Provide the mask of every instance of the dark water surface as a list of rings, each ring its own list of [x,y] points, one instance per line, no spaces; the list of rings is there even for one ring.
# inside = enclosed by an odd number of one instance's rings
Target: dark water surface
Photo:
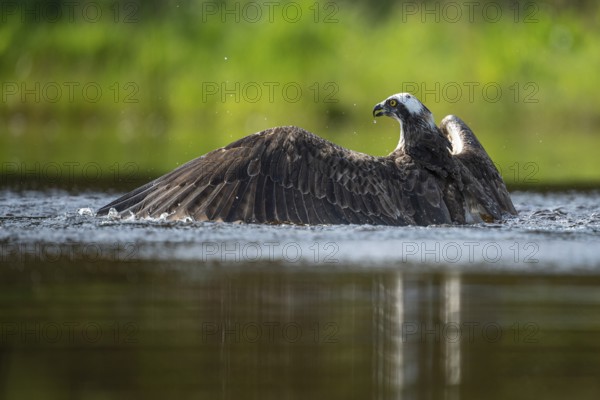
[[[599,193],[515,193],[514,199],[521,216],[500,224],[459,227],[398,228],[354,226],[320,227],[267,226],[96,219],[86,208],[95,209],[114,197],[95,192],[33,191],[0,191],[0,398],[128,398],[276,399],[493,398],[597,399],[600,394],[600,197]]]

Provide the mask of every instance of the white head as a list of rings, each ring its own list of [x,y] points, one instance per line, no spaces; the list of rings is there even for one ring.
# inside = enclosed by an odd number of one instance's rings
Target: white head
[[[376,117],[384,115],[389,116],[401,122],[405,122],[409,119],[420,118],[435,127],[435,124],[433,116],[429,109],[414,96],[409,93],[399,93],[391,96],[382,102],[376,105],[373,111],[373,115]]]
[[[435,121],[433,115],[427,107],[423,104],[414,96],[408,93],[398,93],[389,97],[375,106],[373,110],[374,117],[385,116],[389,116],[395,119],[400,123],[401,133],[400,142],[398,148],[402,147],[407,139],[406,136],[416,134],[423,129],[430,130],[436,130]]]

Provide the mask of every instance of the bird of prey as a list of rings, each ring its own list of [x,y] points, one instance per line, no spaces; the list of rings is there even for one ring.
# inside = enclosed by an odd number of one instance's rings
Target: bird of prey
[[[437,128],[430,110],[411,94],[400,93],[391,96],[374,107],[373,116],[390,116],[400,123],[400,139],[397,148],[387,156],[377,157],[346,149],[296,126],[275,127],[250,135],[195,159],[102,207],[96,215],[181,220],[236,222],[266,224],[362,224],[404,226],[410,225],[463,224],[495,221],[517,213],[502,179],[490,158],[469,127],[456,116],[446,116]]]

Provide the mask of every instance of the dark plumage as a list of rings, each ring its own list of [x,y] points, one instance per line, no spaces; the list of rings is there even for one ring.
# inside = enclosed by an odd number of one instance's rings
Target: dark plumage
[[[102,207],[97,215],[106,215],[112,207],[121,215],[143,217],[255,223],[419,225],[481,222],[501,219],[504,214],[517,214],[502,179],[485,151],[466,124],[456,117],[446,117],[438,129],[429,110],[410,94],[398,94],[377,105],[373,111],[374,116],[387,115],[399,120],[401,127],[401,139],[397,149],[385,157],[375,157],[346,149],[297,127],[277,127],[248,136],[198,158]]]

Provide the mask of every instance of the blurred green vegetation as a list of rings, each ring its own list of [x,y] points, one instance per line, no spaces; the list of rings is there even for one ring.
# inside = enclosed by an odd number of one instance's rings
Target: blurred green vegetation
[[[79,1],[71,2],[1,2],[0,15],[0,158],[4,177],[33,178],[47,175],[122,180],[133,175],[145,179],[168,171],[186,161],[249,134],[277,125],[298,125],[348,148],[381,156],[391,151],[398,142],[398,126],[393,120],[372,121],[372,106],[393,93],[409,90],[419,97],[440,121],[447,114],[457,114],[471,125],[511,186],[600,183],[600,165],[596,154],[600,146],[599,78],[600,52],[600,6],[593,2],[391,2],[321,2],[298,0],[293,2],[109,1]]]

